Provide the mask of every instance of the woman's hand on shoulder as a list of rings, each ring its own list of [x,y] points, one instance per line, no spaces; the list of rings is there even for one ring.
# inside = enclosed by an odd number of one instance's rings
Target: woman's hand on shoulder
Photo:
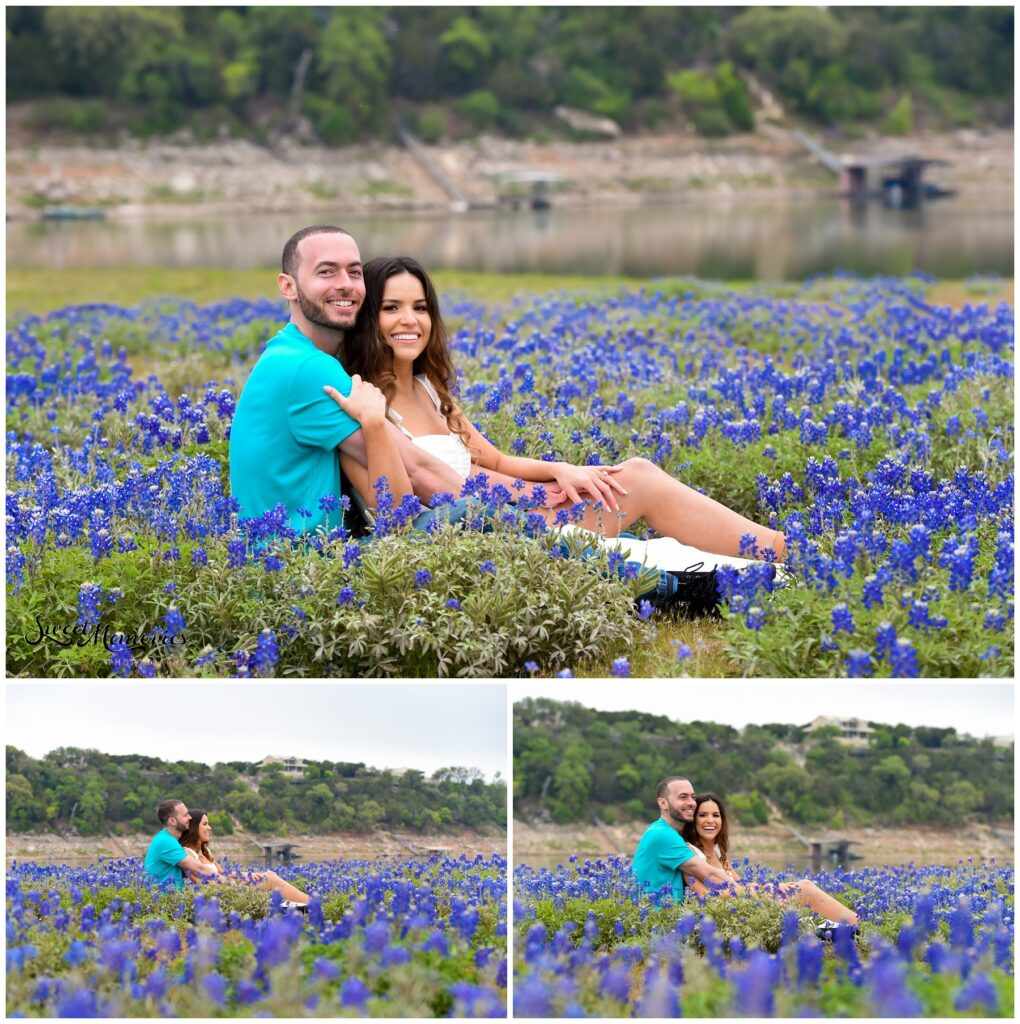
[[[334,387],[327,385],[323,386],[324,392],[346,413],[364,427],[375,427],[385,422],[387,405],[385,397],[379,389],[370,383],[364,381],[356,373],[352,378],[352,386],[350,394],[346,398]]]

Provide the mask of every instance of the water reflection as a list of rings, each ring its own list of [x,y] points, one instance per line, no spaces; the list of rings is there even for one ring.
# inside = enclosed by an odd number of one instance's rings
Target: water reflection
[[[836,200],[762,205],[677,203],[629,208],[472,211],[462,215],[388,214],[347,214],[341,209],[331,212],[205,216],[184,212],[174,221],[8,223],[7,230],[8,269],[114,268],[136,265],[239,268],[276,267],[283,241],[296,229],[316,220],[340,222],[355,235],[365,256],[402,252],[416,256],[430,268],[506,272],[550,272],[572,274],[618,274],[631,276],[694,275],[709,279],[796,279],[841,268],[867,274],[904,274],[916,269],[941,277],[963,277],[980,273],[1013,274],[1013,199],[1008,195],[983,199],[955,198],[911,209],[887,209],[874,202],[858,208]]]

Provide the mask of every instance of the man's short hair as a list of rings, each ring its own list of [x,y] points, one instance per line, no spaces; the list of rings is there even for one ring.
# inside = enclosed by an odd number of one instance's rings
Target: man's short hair
[[[176,808],[182,805],[182,801],[178,799],[170,799],[160,803],[157,810],[158,819],[161,825],[165,826],[170,817],[176,817]]]
[[[283,249],[281,264],[283,273],[295,277],[300,261],[297,255],[297,251],[299,244],[303,239],[316,234],[340,234],[351,235],[346,229],[332,225],[316,225],[303,228],[292,235],[287,241]]]
[[[685,776],[669,776],[660,781],[657,787],[656,794],[656,800],[667,797],[669,785],[674,781],[689,781]]]

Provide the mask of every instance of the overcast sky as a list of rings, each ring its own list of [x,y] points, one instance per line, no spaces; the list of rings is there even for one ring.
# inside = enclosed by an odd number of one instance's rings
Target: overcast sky
[[[587,707],[603,710],[636,710],[665,715],[675,720],[717,722],[741,728],[748,724],[784,723],[804,725],[819,715],[856,717],[889,725],[952,727],[975,736],[1011,736],[1014,732],[1013,683],[920,681],[900,683],[886,680],[845,682],[635,681],[598,683],[585,680],[558,680],[555,687],[530,682],[518,684],[513,688],[513,700],[543,696],[578,702]]]
[[[497,771],[506,775],[506,687],[500,683],[321,683],[281,682],[59,683],[6,683],[6,742],[37,758],[62,745],[94,749],[113,754],[144,754],[170,760],[191,760],[211,764],[220,761],[257,761],[269,754],[297,756],[313,760],[361,762],[376,768],[411,767],[430,773],[444,766],[479,768],[490,780]]]

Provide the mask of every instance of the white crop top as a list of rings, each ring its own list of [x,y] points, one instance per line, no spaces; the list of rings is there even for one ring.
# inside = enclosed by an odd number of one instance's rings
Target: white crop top
[[[449,465],[461,478],[466,480],[471,471],[471,458],[468,450],[460,436],[454,433],[414,436],[403,425],[403,417],[393,409],[387,409],[387,415],[391,420],[411,441],[434,457]],[[438,394],[426,375],[420,374],[414,377],[423,387],[435,404],[437,411],[440,410],[441,402]]]

